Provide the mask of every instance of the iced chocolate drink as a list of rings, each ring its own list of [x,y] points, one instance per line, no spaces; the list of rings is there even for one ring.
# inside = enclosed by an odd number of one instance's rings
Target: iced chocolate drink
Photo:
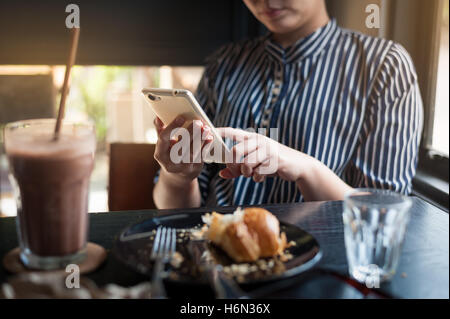
[[[31,120],[8,124],[5,129],[5,146],[10,168],[10,178],[14,186],[17,200],[18,211],[17,226],[21,251],[21,260],[28,268],[47,269],[54,269],[61,268],[70,263],[78,263],[84,258],[88,229],[88,217],[87,213],[89,182],[94,163],[94,155],[96,142],[93,125],[63,122],[58,140],[53,140],[54,120]]]

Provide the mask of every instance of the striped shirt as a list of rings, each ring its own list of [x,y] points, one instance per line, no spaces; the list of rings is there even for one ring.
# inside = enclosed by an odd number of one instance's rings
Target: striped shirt
[[[353,187],[365,187],[389,189],[406,194],[411,191],[411,181],[415,173],[423,118],[422,102],[418,86],[417,76],[410,56],[402,46],[390,41],[339,28],[333,18],[328,24],[285,49],[271,39],[270,34],[259,38],[225,46],[208,58],[206,67],[196,93],[196,97],[215,126],[246,129],[253,126],[278,128],[278,142],[310,155],[323,163],[344,181]],[[233,179],[223,179],[218,176],[219,166],[214,164],[206,164],[199,177],[202,206],[298,202],[304,200],[295,182],[289,182],[277,177],[270,177],[260,184],[243,176]]]

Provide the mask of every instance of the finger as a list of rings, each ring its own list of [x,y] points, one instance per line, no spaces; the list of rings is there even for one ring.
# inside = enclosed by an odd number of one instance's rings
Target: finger
[[[207,158],[211,157],[211,154],[213,150],[214,145],[212,143],[214,139],[212,135],[208,135],[203,141],[201,151],[200,157],[201,155],[201,161],[204,162]]]
[[[213,142],[214,138],[212,135],[209,135],[203,140],[202,145],[202,149],[207,146],[211,143]]]
[[[190,136],[190,159],[192,163],[201,163],[201,153],[203,141],[202,140],[202,136],[203,124],[200,120],[195,120],[189,125],[188,129]]]
[[[201,141],[202,135],[204,131],[205,128],[203,123],[199,120],[194,120],[187,126],[187,130],[188,130],[191,142],[196,139],[199,139],[195,141],[197,142]]]
[[[212,131],[210,127],[203,123],[202,130],[202,139],[205,140],[210,134],[212,137]]]
[[[202,119],[200,119],[201,123],[202,121],[203,127],[207,128],[205,127],[209,127],[206,121]]]
[[[169,141],[170,145],[169,148],[170,148],[178,142],[178,140],[174,139],[170,139]]]
[[[178,118],[175,120],[166,127],[162,129],[158,136],[158,140],[156,144],[155,153],[155,159],[160,163],[169,163],[170,149],[179,140],[175,139],[170,139],[172,130],[176,128],[182,121],[184,124],[184,118]]]
[[[252,133],[250,133],[240,129],[236,129],[229,127],[223,127],[221,128],[217,128],[218,133],[221,137],[228,138],[234,141],[241,142],[250,137]]]
[[[253,172],[253,180],[257,183],[259,183],[264,182],[264,181],[266,177],[265,175],[261,175],[255,172]]]
[[[164,126],[164,124],[161,119],[157,116],[156,116],[154,120],[154,122],[155,126],[163,128]]]
[[[163,140],[167,142],[170,138],[173,130],[177,128],[180,128],[185,123],[185,119],[183,117],[179,116],[177,118],[164,128],[162,130],[159,137]]]
[[[207,145],[211,143],[214,139],[214,137],[209,127],[205,127],[202,134],[202,149]]]
[[[227,163],[227,168],[230,173],[231,175],[232,173],[233,178],[242,175],[241,170],[241,165],[239,164],[229,163],[228,165]]]
[[[169,163],[169,155],[168,146],[167,148],[164,144],[166,143],[167,145],[167,142],[162,142],[159,138],[158,140],[155,147],[154,157],[155,159],[160,165],[164,167],[166,165],[165,164]]]
[[[271,160],[273,160],[273,158],[269,157],[259,165],[253,169],[253,174],[261,175],[264,176],[269,177],[273,177],[277,175],[276,173],[277,171],[276,165],[272,165]]]
[[[233,146],[232,150],[235,157],[234,158],[238,163],[242,161],[242,157],[245,156],[254,151],[258,148],[258,144],[257,139],[251,138],[243,141]]]
[[[245,156],[242,163],[240,164],[240,168],[241,174],[245,176],[246,177],[252,177],[252,176],[254,172],[254,168],[258,167],[265,159],[264,157],[261,157],[259,148],[258,149],[254,151]]]
[[[243,159],[242,164],[252,169],[252,170],[260,165],[266,161],[269,156],[269,155],[265,150],[264,148],[257,148],[252,152],[248,153]]]
[[[156,117],[153,122],[154,122],[155,128],[157,132],[158,136],[159,135],[161,131],[164,127],[164,123],[157,117]]]
[[[240,167],[241,171],[241,174],[246,177],[250,177],[252,176],[252,172],[253,172],[252,168],[244,164],[243,163]]]
[[[222,169],[219,173],[219,176],[224,179],[231,179],[237,177],[227,168]]]

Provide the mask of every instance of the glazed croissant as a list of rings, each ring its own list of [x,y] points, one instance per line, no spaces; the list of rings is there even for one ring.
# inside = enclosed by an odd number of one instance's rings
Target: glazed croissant
[[[208,226],[205,237],[221,248],[236,262],[248,262],[255,261],[262,257],[271,257],[282,253],[287,246],[285,233],[280,233],[279,222],[275,216],[268,211],[262,208],[247,208],[243,210],[238,208],[234,213],[225,215],[214,212],[203,216],[203,220]]]

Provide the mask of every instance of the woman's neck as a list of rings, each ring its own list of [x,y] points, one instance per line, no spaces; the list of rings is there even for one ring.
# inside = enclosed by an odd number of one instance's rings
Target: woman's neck
[[[285,33],[279,34],[281,33],[273,33],[273,40],[280,44],[283,48],[287,48],[296,42],[300,39],[305,37],[313,33],[320,28],[326,25],[330,20],[330,19],[326,11],[324,13],[307,22],[303,24],[298,28],[291,32]]]

